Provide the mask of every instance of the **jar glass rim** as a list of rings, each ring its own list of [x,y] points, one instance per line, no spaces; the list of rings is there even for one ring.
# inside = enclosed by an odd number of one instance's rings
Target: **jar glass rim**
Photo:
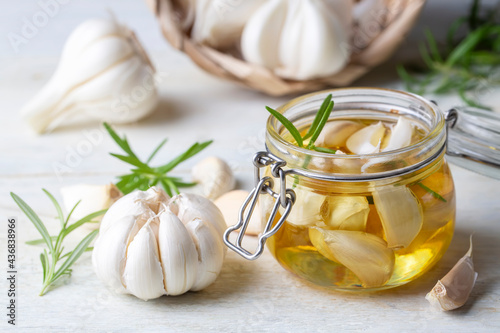
[[[422,139],[415,143],[406,147],[379,153],[359,155],[356,154],[334,155],[330,153],[319,152],[300,147],[284,139],[278,132],[277,126],[282,125],[276,118],[270,115],[267,120],[267,125],[268,131],[272,137],[285,146],[290,149],[295,150],[304,154],[314,155],[324,158],[333,157],[343,159],[368,158],[389,156],[395,154],[412,150],[426,145],[438,136],[444,128],[445,122],[444,116],[436,104],[418,95],[411,93],[392,89],[384,88],[357,87],[355,88],[340,88],[324,90],[303,95],[293,99],[277,108],[277,111],[283,114],[292,107],[298,106],[303,102],[310,100],[311,98],[332,93],[335,101],[335,95],[349,94],[353,92],[364,93],[387,93],[396,96],[403,96],[423,104],[427,106],[433,113],[434,120],[433,125]]]

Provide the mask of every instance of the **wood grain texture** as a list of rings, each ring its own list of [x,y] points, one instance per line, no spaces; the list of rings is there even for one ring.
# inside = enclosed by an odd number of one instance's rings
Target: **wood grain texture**
[[[141,1],[122,1],[120,6],[111,1],[75,1],[62,8],[59,15],[18,55],[13,55],[8,46],[0,45],[0,216],[0,267],[0,305],[5,305],[6,225],[7,216],[18,216],[18,327],[21,331],[48,332],[70,331],[75,332],[103,331],[110,332],[162,331],[175,332],[262,332],[330,332],[334,331],[401,332],[416,331],[492,332],[500,330],[500,182],[452,166],[457,192],[457,223],[455,236],[445,256],[428,274],[410,284],[388,291],[366,294],[332,292],[306,283],[283,270],[267,251],[256,262],[249,262],[229,251],[221,274],[214,284],[203,291],[145,302],[130,296],[116,295],[107,290],[93,272],[89,253],[75,263],[73,275],[65,284],[42,297],[37,296],[41,286],[40,248],[27,246],[23,242],[38,237],[35,229],[16,207],[8,192],[15,191],[45,219],[51,232],[57,231],[56,213],[40,189],[47,188],[60,198],[58,191],[61,186],[79,183],[108,183],[128,167],[107,154],[119,151],[113,142],[104,135],[63,174],[56,175],[54,163],[66,163],[71,150],[89,140],[85,130],[101,130],[98,124],[65,128],[40,137],[34,136],[19,117],[18,110],[48,79],[57,63],[57,54],[67,34],[79,20],[94,16],[102,16],[106,5],[112,7],[118,17],[130,22],[146,45],[162,78],[160,85],[161,104],[153,115],[137,124],[116,127],[121,132],[125,132],[140,156],[147,156],[153,147],[165,137],[171,138],[156,158],[159,163],[180,152],[196,140],[215,139],[215,143],[200,156],[179,167],[177,174],[189,177],[189,167],[204,156],[216,155],[228,161],[236,172],[239,188],[250,189],[252,182],[251,158],[254,152],[263,149],[264,127],[267,116],[264,105],[277,107],[287,99],[269,97],[217,80],[202,72],[163,41],[152,15]],[[468,249],[468,236],[474,232],[474,260],[479,277],[468,304],[449,314],[432,310],[424,296]],[[394,75],[393,62],[374,71],[357,84],[398,88],[403,87]],[[0,22],[11,24],[6,31],[17,29],[21,17],[32,14],[37,8],[34,1],[32,6],[26,4],[15,10],[0,11]],[[443,3],[437,0],[430,0],[420,22],[431,22],[437,15],[443,16]],[[460,103],[455,97],[438,97],[438,101],[444,109]],[[0,331],[10,331],[2,311]],[[69,242],[75,242],[86,230],[79,230]],[[247,246],[255,245],[255,239],[249,238]],[[449,11],[460,12],[458,4]]]

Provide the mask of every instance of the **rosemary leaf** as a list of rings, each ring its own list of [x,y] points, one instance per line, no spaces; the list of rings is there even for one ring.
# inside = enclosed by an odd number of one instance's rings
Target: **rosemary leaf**
[[[290,133],[293,137],[297,143],[298,147],[303,147],[303,139],[300,134],[300,133],[291,121],[290,121],[283,115],[277,111],[267,106],[266,107],[267,111],[271,113]]]

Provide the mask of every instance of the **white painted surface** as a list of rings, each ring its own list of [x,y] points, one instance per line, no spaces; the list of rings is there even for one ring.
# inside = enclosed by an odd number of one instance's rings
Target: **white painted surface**
[[[85,18],[106,15],[105,8],[111,8],[119,18],[133,27],[150,52],[158,70],[165,78],[161,85],[162,104],[152,116],[137,124],[117,127],[122,132],[126,132],[135,149],[144,157],[164,137],[171,139],[156,159],[160,162],[180,152],[196,140],[214,139],[215,143],[201,155],[217,155],[230,162],[236,172],[240,187],[250,189],[252,173],[251,158],[254,152],[263,148],[264,123],[267,117],[263,105],[278,106],[287,98],[271,98],[215,79],[203,73],[181,54],[171,49],[162,38],[152,15],[141,1],[69,1],[16,55],[5,36],[21,29],[23,17],[29,18],[40,9],[35,1],[14,2],[2,0],[0,6],[0,208],[0,253],[2,273],[6,264],[6,217],[18,216],[18,328],[39,331],[133,331],[149,329],[156,331],[284,331],[441,331],[500,331],[499,305],[500,301],[500,182],[454,167],[453,171],[458,194],[456,234],[448,252],[437,266],[419,280],[394,290],[370,294],[349,294],[328,291],[305,283],[284,271],[267,252],[256,262],[248,262],[233,253],[228,254],[222,273],[214,285],[201,292],[144,302],[133,297],[112,294],[98,280],[91,268],[90,254],[84,255],[74,267],[73,275],[66,285],[51,291],[44,297],[37,296],[41,286],[40,248],[25,246],[24,241],[38,237],[35,229],[16,207],[8,192],[14,191],[27,201],[45,220],[53,232],[58,228],[54,210],[39,188],[44,187],[56,194],[61,186],[82,182],[106,183],[127,170],[127,166],[109,156],[107,152],[118,152],[117,146],[106,136],[97,136],[97,142],[81,159],[71,160],[71,151],[88,141],[83,128],[65,128],[45,136],[35,137],[18,116],[18,110],[47,80],[57,64],[57,55],[71,29]],[[424,296],[467,250],[469,234],[474,233],[474,257],[479,277],[468,304],[453,313],[438,313],[430,308]],[[465,1],[459,1],[451,8],[445,1],[431,0],[419,24],[396,58],[359,81],[357,85],[402,87],[394,74],[393,63],[413,55],[415,40],[421,36],[421,27],[428,24],[437,29],[448,24],[457,15],[465,10]],[[73,162],[70,172],[56,175],[54,164]],[[3,272],[0,276],[1,308],[6,304],[6,280]],[[445,108],[461,103],[454,97],[438,97],[438,101]],[[187,175],[190,165],[203,157],[199,156],[177,169],[178,174]],[[8,330],[3,309],[0,330]],[[99,130],[99,125],[91,125],[85,130]]]

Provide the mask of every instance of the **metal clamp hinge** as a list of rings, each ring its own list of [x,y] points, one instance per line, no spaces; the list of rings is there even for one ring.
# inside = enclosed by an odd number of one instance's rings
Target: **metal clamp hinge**
[[[252,260],[256,259],[263,253],[265,243],[269,237],[275,234],[284,223],[290,212],[295,201],[295,192],[291,189],[286,189],[286,173],[282,168],[287,164],[283,160],[267,152],[259,152],[254,156],[255,174],[255,187],[248,196],[239,211],[238,223],[225,231],[223,238],[224,242],[228,247],[248,260]],[[258,239],[258,246],[254,253],[243,248],[242,243],[244,235],[261,194],[264,195],[271,195],[276,200],[269,217]],[[271,168],[271,175],[275,178],[280,178],[280,189],[279,193],[273,191],[274,181],[272,177],[260,177],[260,169],[268,166]],[[229,239],[231,232],[239,230],[234,244]],[[280,218],[277,223],[273,225],[280,206],[284,208]]]

